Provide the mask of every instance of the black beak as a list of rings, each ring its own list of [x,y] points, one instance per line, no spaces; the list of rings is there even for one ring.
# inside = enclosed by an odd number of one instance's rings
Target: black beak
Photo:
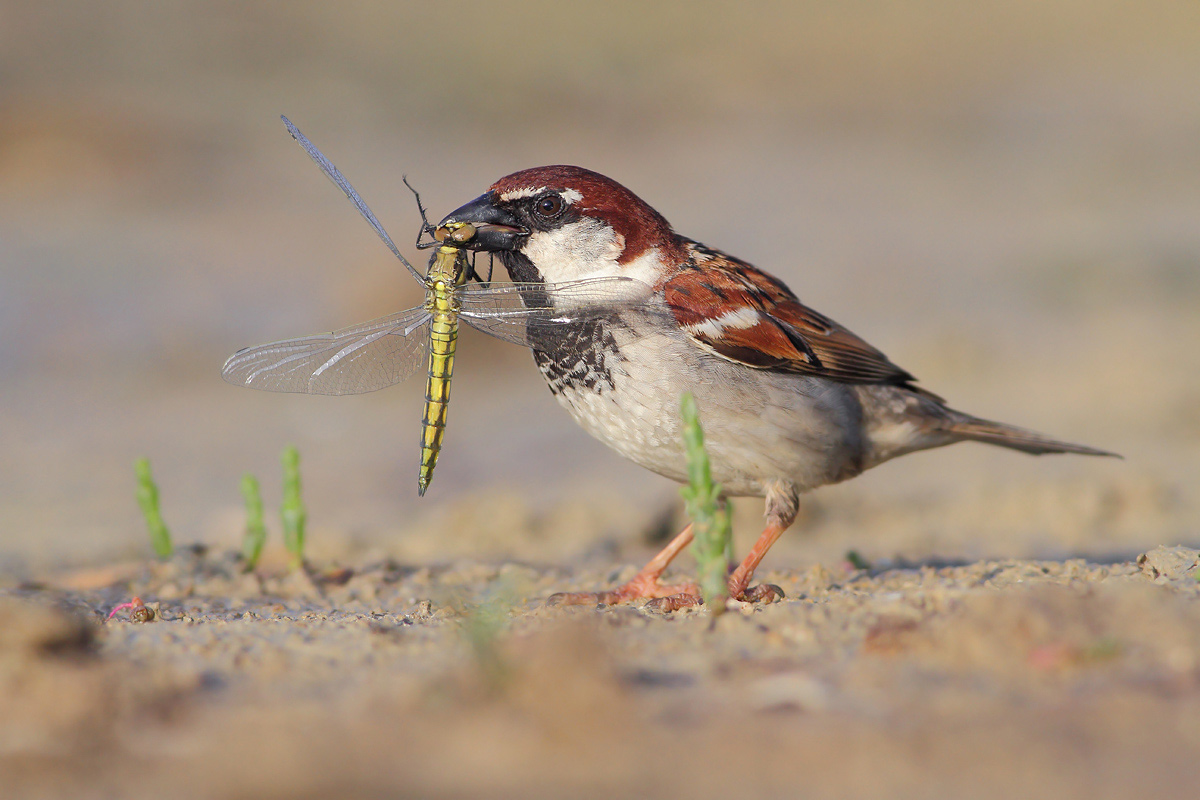
[[[469,249],[494,252],[516,250],[528,235],[530,231],[522,226],[519,220],[509,212],[496,207],[493,202],[494,197],[489,193],[483,195],[453,211],[440,222],[439,228],[450,223],[468,223],[475,228],[475,235],[466,245]]]

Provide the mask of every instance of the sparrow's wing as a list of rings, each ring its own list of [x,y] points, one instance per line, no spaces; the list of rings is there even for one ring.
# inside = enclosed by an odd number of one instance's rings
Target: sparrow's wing
[[[426,363],[430,314],[423,308],[416,308],[330,333],[281,341],[243,349],[231,356],[222,368],[222,377],[231,384],[272,391],[334,395],[355,394],[374,391],[401,381]]]
[[[689,242],[694,268],[683,270],[664,285],[664,299],[678,323],[698,344],[726,358],[756,368],[821,376],[848,383],[902,384],[915,380],[912,375],[891,362],[885,355],[842,326],[802,304],[786,285],[752,266],[726,254]]]
[[[371,210],[348,181],[340,172],[299,130],[286,116],[280,116],[292,137],[299,143],[310,157],[333,183],[335,183],[354,204],[359,212],[372,227],[385,244],[418,281],[424,282],[424,277],[400,252]]]
[[[462,287],[459,295],[461,302],[460,318],[471,326],[498,338],[527,346],[541,335],[562,335],[569,326],[590,320],[601,319],[634,312],[673,321],[670,313],[649,285],[631,278],[605,277],[553,284],[535,283],[493,283],[485,286],[469,285]]]

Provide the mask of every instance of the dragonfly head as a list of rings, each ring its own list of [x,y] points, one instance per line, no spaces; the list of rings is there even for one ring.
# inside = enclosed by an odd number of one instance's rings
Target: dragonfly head
[[[446,238],[455,238],[452,233],[465,231],[467,226],[474,229],[474,235],[461,242],[462,246],[469,249],[493,252],[518,250],[530,233],[515,215],[494,202],[494,197],[489,193],[481,196],[450,213],[439,224],[437,231],[446,231]]]
[[[436,241],[445,243],[448,239],[452,245],[464,245],[474,238],[476,231],[474,226],[465,222],[451,222],[434,230],[433,236]]]

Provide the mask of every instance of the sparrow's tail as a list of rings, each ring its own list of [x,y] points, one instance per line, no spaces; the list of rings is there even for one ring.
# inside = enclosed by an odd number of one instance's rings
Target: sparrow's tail
[[[959,439],[977,441],[1005,447],[1035,455],[1066,453],[1123,458],[1119,454],[1081,445],[1056,440],[1033,431],[1006,424],[974,417],[954,411],[944,430]]]

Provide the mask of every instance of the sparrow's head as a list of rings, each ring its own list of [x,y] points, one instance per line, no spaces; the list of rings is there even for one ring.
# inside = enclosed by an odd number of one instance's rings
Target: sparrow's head
[[[664,266],[679,260],[682,246],[666,220],[629,190],[603,175],[574,166],[557,165],[527,169],[504,177],[491,186],[486,193],[448,215],[441,224],[466,221],[476,228],[471,247],[498,253],[514,280],[556,282],[603,276],[636,277],[652,285],[660,280]]]

